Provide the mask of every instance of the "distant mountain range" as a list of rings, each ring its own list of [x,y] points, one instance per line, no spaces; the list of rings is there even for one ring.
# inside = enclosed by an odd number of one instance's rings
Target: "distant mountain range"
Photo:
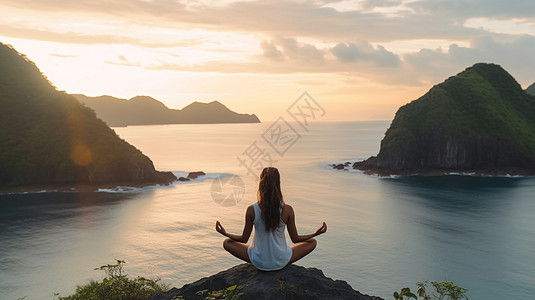
[[[256,115],[252,114],[241,114],[232,111],[218,101],[208,103],[194,102],[190,104],[182,109],[170,109],[161,102],[149,96],[137,96],[127,100],[108,96],[90,97],[79,94],[72,95],[86,105],[94,110],[99,118],[106,122],[110,126],[146,125],[165,124],[194,124],[217,123],[261,123]]]

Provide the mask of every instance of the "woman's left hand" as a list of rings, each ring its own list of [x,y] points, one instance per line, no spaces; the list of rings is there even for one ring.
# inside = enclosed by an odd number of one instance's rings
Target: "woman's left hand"
[[[325,222],[323,222],[322,226],[316,230],[315,234],[313,235],[316,236],[317,236],[326,232],[327,230],[327,226]]]
[[[223,227],[219,221],[216,221],[216,231],[225,236],[226,236],[226,231]]]

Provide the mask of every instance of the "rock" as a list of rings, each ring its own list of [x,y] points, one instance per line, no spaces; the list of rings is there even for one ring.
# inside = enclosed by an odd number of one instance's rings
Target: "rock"
[[[209,277],[203,278],[193,283],[184,285],[181,289],[174,288],[167,292],[158,294],[150,298],[153,300],[169,300],[178,295],[183,296],[186,300],[195,299],[202,299],[195,293],[202,290],[214,291],[225,289],[234,285],[246,285],[244,290],[245,294],[238,299],[242,300],[255,299],[255,300],[268,299],[347,299],[378,300],[383,298],[372,296],[364,295],[359,292],[354,290],[347,282],[340,280],[333,280],[324,276],[323,272],[316,268],[307,268],[294,265],[290,265],[281,270],[268,272],[258,270],[250,264],[242,264],[218,273]]]
[[[202,171],[197,171],[195,172],[190,172],[187,176],[187,178],[192,179],[196,179],[197,177],[207,175]]]
[[[332,169],[341,170],[345,169],[345,166],[347,165],[343,164],[332,164],[331,166],[334,168]]]
[[[178,181],[190,181],[190,178],[184,177],[180,177],[179,176]]]
[[[400,108],[381,142],[380,153],[364,161],[355,163],[352,167],[370,173],[383,175],[396,174],[442,174],[452,172],[459,172],[496,175],[505,174],[535,175],[535,97],[525,92],[511,75],[499,66],[494,64],[478,63],[430,89],[425,95]]]

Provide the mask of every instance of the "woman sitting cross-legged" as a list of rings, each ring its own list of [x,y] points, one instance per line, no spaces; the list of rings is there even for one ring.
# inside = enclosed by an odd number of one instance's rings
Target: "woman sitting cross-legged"
[[[294,211],[291,206],[284,203],[280,185],[280,175],[277,169],[273,167],[268,167],[263,169],[260,177],[257,202],[247,208],[245,219],[245,226],[241,235],[229,234],[223,227],[219,221],[216,222],[216,231],[229,238],[224,240],[223,248],[236,257],[252,264],[258,269],[266,271],[278,270],[302,258],[315,249],[317,242],[313,237],[317,236],[326,232],[327,228],[325,221],[314,233],[306,235],[299,235],[296,228]],[[291,247],[287,245],[284,232],[286,225],[288,229],[288,233],[294,245]],[[246,246],[254,225],[255,234],[252,246]]]

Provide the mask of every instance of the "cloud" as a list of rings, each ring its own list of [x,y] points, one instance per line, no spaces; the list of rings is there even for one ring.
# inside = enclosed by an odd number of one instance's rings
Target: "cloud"
[[[259,1],[234,1],[227,4],[212,5],[204,0],[190,6],[187,1],[158,0],[115,0],[103,1],[81,0],[77,1],[65,0],[3,0],[0,9],[8,17],[8,9],[25,16],[40,15],[39,21],[22,17],[0,21],[0,32],[5,36],[79,44],[128,44],[144,47],[173,48],[211,45],[214,54],[202,56],[202,62],[188,65],[158,57],[157,61],[162,61],[145,68],[202,72],[239,73],[342,73],[351,76],[360,76],[386,82],[409,84],[421,84],[436,83],[474,63],[483,61],[499,63],[522,81],[535,80],[529,67],[534,65],[535,44],[533,35],[498,34],[489,29],[466,26],[467,21],[478,17],[487,20],[510,20],[514,18],[515,22],[535,23],[535,0],[504,1],[500,0],[418,0],[414,1],[396,0],[364,0],[360,1],[334,0],[285,1],[281,0]],[[403,55],[380,45],[395,41],[428,40],[471,42],[469,47],[451,43],[448,48],[424,49]],[[98,25],[106,19],[106,30],[95,33],[74,30],[66,32],[53,16],[68,16],[72,19],[82,16]],[[227,45],[247,36],[251,51],[230,56],[218,55],[229,49]],[[209,36],[195,37],[186,39],[179,37],[184,31],[209,32]],[[166,32],[162,38],[152,39],[136,34],[150,27],[149,36],[156,32]],[[129,64],[119,58],[107,62],[117,64]],[[214,35],[225,36],[219,40],[220,44],[215,43]],[[237,35],[226,39],[228,32]],[[123,29],[115,31],[113,26]],[[180,49],[172,49],[180,54]]]
[[[332,47],[322,49],[310,44],[300,42],[296,39],[287,38],[264,41],[260,44],[263,54],[258,60],[251,62],[212,61],[201,64],[187,66],[164,63],[150,67],[151,69],[189,71],[194,72],[249,73],[278,74],[289,73],[337,73],[360,77],[387,84],[410,85],[425,85],[436,84],[472,65],[479,62],[499,63],[518,80],[525,85],[534,81],[533,67],[535,63],[535,36],[524,35],[513,39],[501,41],[491,36],[484,36],[473,39],[470,43],[470,47],[462,47],[452,43],[448,49],[423,49],[400,56],[380,46],[374,46],[364,41],[348,43],[339,43]]]
[[[125,57],[124,55],[118,55],[115,60],[111,61],[110,60],[106,61],[104,61],[104,63],[121,66],[136,67],[138,67],[142,65],[138,62],[132,62],[126,58]]]
[[[406,5],[419,13],[438,15],[443,15],[457,20],[478,17],[489,17],[498,19],[509,18],[521,18],[534,19],[535,2],[531,0],[499,1],[479,0],[459,0],[455,1],[447,0],[422,0],[409,3]]]
[[[535,75],[533,72],[533,66],[535,66],[535,36],[523,35],[513,39],[503,40],[490,36],[483,36],[473,39],[470,43],[470,47],[462,47],[455,44],[451,44],[447,52],[440,49],[423,49],[415,53],[408,54],[403,57],[406,68],[417,71],[419,79],[427,78],[436,82],[445,79],[446,76],[452,75],[470,65],[480,62],[486,62],[499,64],[511,73],[518,80],[526,84],[535,81]]]
[[[40,1],[36,0],[32,1],[4,0],[3,5],[40,13],[56,13],[90,15],[95,18],[121,20],[131,24],[141,24],[175,29],[200,28],[215,31],[228,31],[276,36],[292,36],[316,38],[332,42],[343,40],[366,40],[372,42],[388,41],[394,39],[416,39],[420,38],[449,39],[467,38],[476,34],[486,33],[483,29],[464,27],[458,16],[463,14],[463,7],[449,8],[446,13],[436,13],[433,2],[421,1],[411,5],[418,13],[403,11],[396,17],[385,17],[388,13],[370,11],[367,7],[344,11],[339,11],[320,1],[285,1],[281,0],[233,2],[224,6],[199,5],[189,7],[183,3],[166,0],[145,1],[141,0],[117,0],[100,2],[85,0],[74,1],[60,0]],[[387,7],[400,4],[399,2],[385,1],[380,5]]]
[[[53,53],[48,54],[51,56],[62,58],[75,58],[79,57],[79,55],[63,54]]]
[[[288,60],[296,61],[311,64],[317,63],[321,63],[324,59],[324,51],[320,50],[316,46],[312,44],[302,43],[298,42],[296,38],[280,38],[270,42],[273,44],[277,44],[281,49],[279,52]]]
[[[263,41],[260,45],[261,49],[263,50],[263,54],[266,58],[277,61],[281,61],[284,60],[284,56],[282,52],[278,50],[274,43],[271,41]]]
[[[399,56],[387,50],[381,45],[375,47],[366,42],[361,42],[359,43],[339,43],[331,49],[332,54],[337,57],[340,61],[345,63],[358,61],[360,60],[369,61],[373,61],[376,65],[385,67],[398,65],[400,62]]]
[[[0,24],[0,31],[2,36],[35,40],[74,44],[88,45],[93,44],[126,44],[151,48],[193,47],[202,44],[203,40],[201,39],[192,39],[172,40],[165,42],[154,42],[148,41],[142,38],[138,38],[129,36],[114,34],[92,34],[77,32],[57,32],[51,29],[38,29],[15,26],[4,24]]]

